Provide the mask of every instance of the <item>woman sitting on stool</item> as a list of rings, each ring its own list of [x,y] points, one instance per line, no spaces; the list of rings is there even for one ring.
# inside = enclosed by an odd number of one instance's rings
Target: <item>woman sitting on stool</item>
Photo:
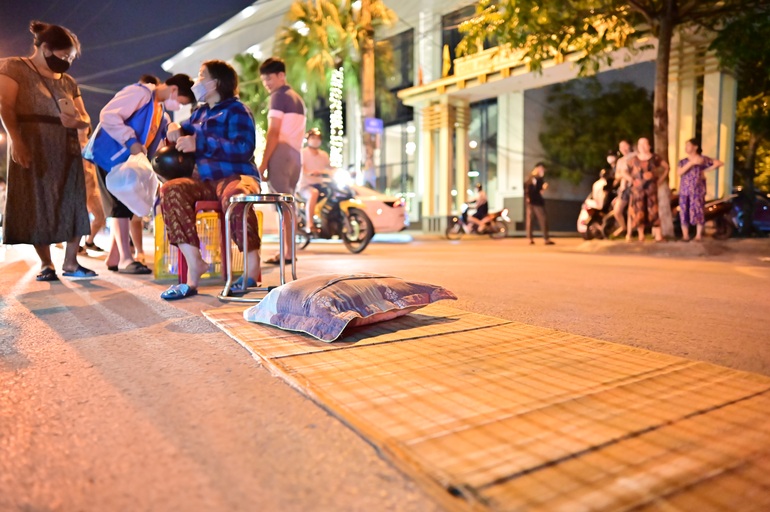
[[[163,185],[160,192],[161,208],[169,243],[176,245],[185,258],[188,266],[187,283],[172,286],[160,295],[164,300],[176,300],[196,295],[200,277],[209,269],[209,264],[202,258],[196,226],[195,202],[200,201],[219,201],[223,211],[227,210],[231,196],[242,194],[259,194],[260,180],[254,160],[255,142],[255,125],[251,112],[238,98],[238,79],[236,71],[226,62],[211,59],[200,67],[198,78],[192,88],[197,101],[206,102],[192,113],[191,118],[180,125],[173,122],[169,127],[167,139],[180,151],[195,154],[197,172],[192,177],[172,179]],[[257,220],[253,210],[248,208],[248,263],[249,275],[246,284],[241,277],[235,284],[233,289],[255,286],[260,272],[259,240]],[[243,251],[242,224],[245,207],[237,206],[231,217],[231,228],[237,246]]]

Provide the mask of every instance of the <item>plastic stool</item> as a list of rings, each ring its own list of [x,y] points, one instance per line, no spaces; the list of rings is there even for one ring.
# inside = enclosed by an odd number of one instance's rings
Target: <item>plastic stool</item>
[[[225,216],[225,227],[226,237],[230,239],[230,219],[233,209],[238,205],[243,204],[245,208],[250,208],[255,204],[271,204],[275,206],[278,214],[279,240],[279,249],[280,285],[285,284],[285,260],[284,248],[287,235],[284,228],[284,215],[288,215],[290,220],[291,250],[290,258],[292,278],[296,281],[296,249],[295,245],[296,229],[296,219],[293,206],[295,198],[290,194],[268,193],[269,194],[237,195],[231,197]],[[218,297],[222,300],[237,302],[261,302],[262,298],[231,297],[231,288],[233,281],[231,265],[227,265],[227,278],[222,292]],[[248,259],[245,255],[248,251],[248,243],[246,234],[247,226],[247,218],[244,214],[242,229],[244,236],[243,250],[244,254],[244,292],[248,292]],[[275,287],[256,287],[251,291],[268,292]],[[226,246],[226,258],[229,263],[231,256],[230,245]]]
[[[229,247],[229,237],[223,236],[226,232],[225,223],[225,219],[219,201],[197,201],[195,204],[195,214],[207,211],[217,213],[220,225],[220,253],[223,257]],[[178,283],[186,283],[188,267],[184,256],[180,250],[178,253]],[[223,258],[222,263],[222,278],[226,281],[229,270],[230,258]]]

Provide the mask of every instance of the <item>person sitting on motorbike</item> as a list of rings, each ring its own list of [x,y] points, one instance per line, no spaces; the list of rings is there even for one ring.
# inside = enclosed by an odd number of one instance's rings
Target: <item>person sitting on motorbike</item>
[[[601,169],[599,178],[592,186],[592,192],[590,197],[594,200],[596,206],[602,213],[606,213],[608,209],[610,201],[609,201],[611,186],[607,179],[608,171],[605,169]]]
[[[302,163],[300,180],[297,186],[297,192],[306,202],[305,210],[306,220],[306,232],[310,233],[314,231],[313,215],[319,196],[319,186],[323,185],[328,176],[331,167],[329,154],[320,148],[322,140],[321,131],[317,128],[313,128],[306,133],[306,146],[302,151]]]
[[[480,232],[486,223],[484,220],[488,214],[488,203],[486,194],[480,182],[475,185],[476,191],[476,198],[473,200],[468,202],[469,205],[473,204],[477,211],[470,217],[468,217],[467,209],[463,214],[463,220],[466,225],[468,225],[470,221],[470,226]]]

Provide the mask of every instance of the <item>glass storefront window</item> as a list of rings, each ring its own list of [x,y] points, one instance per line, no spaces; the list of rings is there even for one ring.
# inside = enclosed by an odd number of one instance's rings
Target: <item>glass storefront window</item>
[[[468,132],[468,142],[469,168],[468,177],[469,189],[465,194],[472,196],[475,184],[481,183],[486,191],[491,207],[498,207],[494,203],[493,199],[498,190],[498,168],[497,149],[498,107],[496,99],[485,100],[471,105],[471,120]]]
[[[417,136],[413,120],[405,123],[389,126],[384,129],[380,147],[380,160],[382,164],[379,169],[376,187],[379,191],[386,194],[405,198],[409,210],[410,219],[415,219],[419,217],[415,192],[417,146],[416,142]]]

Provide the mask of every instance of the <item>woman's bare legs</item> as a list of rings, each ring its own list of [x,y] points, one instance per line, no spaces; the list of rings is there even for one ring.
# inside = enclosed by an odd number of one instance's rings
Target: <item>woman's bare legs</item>
[[[51,257],[50,245],[35,245],[34,247],[41,261],[41,269],[49,268],[53,269],[55,268],[53,263]]]
[[[141,263],[145,264],[145,257],[143,247],[143,224],[144,218],[134,215],[131,219],[129,228],[131,240],[133,241],[134,248],[133,259]]]
[[[697,224],[696,227],[696,232],[695,241],[699,241],[698,242],[702,241],[702,237],[704,226],[703,224]]]
[[[191,244],[183,243],[176,245],[185,258],[187,265],[187,279],[186,284],[192,288],[197,288],[201,277],[208,269],[209,265],[202,257],[200,248]]]
[[[261,263],[260,256],[260,250],[252,250],[248,252],[247,256],[249,275],[247,276],[255,281],[253,282],[260,283],[260,267]]]
[[[107,266],[115,266],[124,269],[134,261],[130,247],[129,234],[129,218],[112,218],[111,223],[111,240],[109,252],[106,261]]]

